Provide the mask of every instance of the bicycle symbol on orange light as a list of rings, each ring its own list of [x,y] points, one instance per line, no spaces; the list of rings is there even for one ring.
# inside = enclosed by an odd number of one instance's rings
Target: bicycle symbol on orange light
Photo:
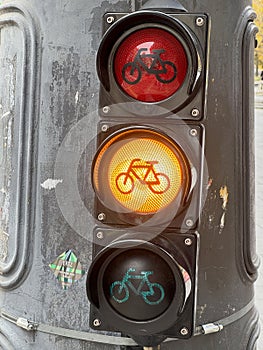
[[[167,61],[161,59],[160,55],[166,51],[163,49],[158,49],[152,50],[153,54],[142,54],[142,52],[147,51],[147,48],[142,48],[138,50],[138,51],[133,61],[125,64],[122,69],[122,76],[125,81],[131,85],[137,84],[141,80],[142,74],[142,70],[145,70],[147,73],[155,75],[157,80],[162,83],[170,83],[175,79],[177,75],[177,71],[176,67],[173,62]],[[148,61],[151,60],[150,67],[144,61]],[[164,76],[168,74],[168,76]]]
[[[170,179],[166,174],[162,173],[157,173],[154,168],[154,164],[158,164],[158,161],[145,161],[143,165],[141,164],[134,164],[143,161],[139,158],[134,158],[131,162],[128,168],[127,172],[123,172],[119,174],[116,178],[116,185],[119,191],[124,194],[130,194],[134,189],[135,183],[135,179],[139,180],[140,183],[148,186],[149,189],[155,194],[162,194],[166,192],[170,187]]]

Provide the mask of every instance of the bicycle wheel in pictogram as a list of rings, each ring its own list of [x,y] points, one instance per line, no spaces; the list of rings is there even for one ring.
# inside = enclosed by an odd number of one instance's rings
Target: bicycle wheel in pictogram
[[[135,64],[133,62],[129,62],[123,66],[122,72],[122,76],[125,82],[131,85],[137,84],[141,79],[142,74],[141,71],[140,67],[139,67]]]
[[[118,303],[122,303],[126,302],[129,298],[129,292],[128,288],[125,284],[120,281],[116,281],[111,284],[110,290],[110,294],[114,300]]]
[[[165,296],[165,293],[163,287],[158,283],[152,283],[151,286],[151,288],[153,291],[152,295],[148,293],[142,293],[143,298],[145,302],[149,305],[157,305],[161,303]]]
[[[166,192],[170,187],[170,180],[168,176],[166,174],[162,173],[156,173],[155,175],[158,180],[158,183],[154,184],[150,184],[148,185],[150,190],[154,193],[157,194],[161,194]]]
[[[160,73],[156,73],[156,79],[161,82],[166,84],[171,82],[175,79],[177,75],[177,71],[176,67],[173,62],[167,61],[163,61],[163,71]]]
[[[120,173],[116,178],[116,186],[120,193],[121,192],[123,194],[129,194],[133,191],[134,187],[134,181],[132,177],[126,173]]]

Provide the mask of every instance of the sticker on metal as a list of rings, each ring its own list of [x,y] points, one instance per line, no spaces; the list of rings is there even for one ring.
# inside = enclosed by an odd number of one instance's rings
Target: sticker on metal
[[[71,250],[67,250],[60,255],[59,256],[53,263],[49,264],[49,266],[61,284],[63,289],[65,290],[69,288],[72,284],[81,278],[85,273],[78,259],[75,254]]]

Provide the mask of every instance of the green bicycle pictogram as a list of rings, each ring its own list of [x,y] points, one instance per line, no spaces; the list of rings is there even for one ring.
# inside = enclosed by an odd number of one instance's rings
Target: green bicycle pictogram
[[[131,274],[131,272],[135,272],[137,270],[134,268],[129,268],[123,277],[122,281],[116,281],[111,284],[110,289],[110,294],[114,300],[118,303],[123,303],[129,300],[130,294],[129,287],[136,295],[140,295],[143,299],[148,305],[157,305],[161,303],[164,298],[165,294],[164,289],[159,283],[151,283],[148,278],[149,275],[153,275],[154,271],[143,271],[138,275]],[[132,280],[142,280],[137,287],[132,284]],[[145,284],[148,288],[148,290],[145,290]],[[156,297],[156,300],[153,298]]]

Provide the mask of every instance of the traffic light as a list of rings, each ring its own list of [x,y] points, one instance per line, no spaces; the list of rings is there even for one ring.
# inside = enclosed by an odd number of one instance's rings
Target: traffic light
[[[106,13],[103,18],[104,33],[97,55],[97,71],[101,83],[99,105],[100,121],[98,126],[97,150],[92,163],[92,182],[95,195],[94,214],[99,224],[94,228],[93,259],[87,279],[87,294],[91,304],[91,327],[98,330],[119,331],[131,337],[141,346],[152,346],[160,343],[167,337],[187,339],[193,335],[195,327],[195,316],[199,243],[199,217],[203,199],[203,187],[205,164],[203,153],[205,132],[201,121],[206,111],[206,83],[209,19],[206,14],[192,14],[181,12],[166,13],[162,11],[143,10],[132,13]]]
[[[142,116],[160,116],[160,114],[174,113],[182,119],[195,120],[201,119],[205,113],[205,107],[207,63],[208,16],[204,14],[175,13],[171,14],[149,10],[130,13],[106,13],[103,19],[104,33],[97,55],[97,72],[101,82],[100,105],[102,109],[102,116],[129,116],[133,115]],[[130,101],[137,102],[133,107],[129,105]],[[128,102],[128,109],[124,104]],[[122,104],[119,111],[118,104]],[[163,108],[162,113],[159,108]]]

